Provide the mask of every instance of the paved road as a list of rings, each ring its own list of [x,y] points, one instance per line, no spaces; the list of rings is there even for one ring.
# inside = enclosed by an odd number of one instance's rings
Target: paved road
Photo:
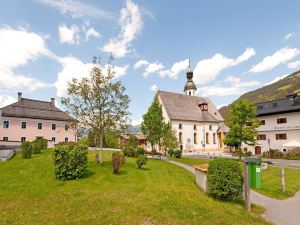
[[[297,192],[295,196],[284,200],[273,199],[251,190],[250,197],[250,202],[262,206],[266,209],[266,214],[263,216],[268,220],[279,225],[300,225],[300,191]],[[194,174],[195,174],[195,169],[191,166],[171,160],[166,160],[169,162],[177,165],[185,169]]]

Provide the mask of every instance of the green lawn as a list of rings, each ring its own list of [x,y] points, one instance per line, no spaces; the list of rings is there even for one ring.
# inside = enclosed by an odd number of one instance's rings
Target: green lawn
[[[300,190],[300,170],[294,169],[285,169],[286,187],[286,192],[284,193],[281,192],[281,185],[280,168],[273,166],[268,166],[268,170],[262,170],[262,187],[258,189],[253,189],[256,191],[267,196],[278,199],[285,199],[294,195],[298,191]],[[169,159],[190,165],[199,165],[208,163],[210,159],[183,157],[179,159],[172,157]]]
[[[268,224],[256,213],[248,214],[244,209],[242,203],[231,202],[227,203],[214,200],[206,195],[195,183],[195,179],[192,174],[177,166],[160,160],[149,160],[148,165],[142,170],[136,168],[135,159],[128,158],[119,175],[112,174],[112,169],[110,164],[111,152],[105,152],[105,160],[103,165],[97,165],[94,161],[94,152],[89,152],[88,174],[82,179],[65,182],[56,180],[53,173],[54,167],[52,163],[50,150],[45,150],[41,155],[35,155],[30,159],[22,159],[18,153],[11,161],[0,163],[0,224],[18,225],[27,224],[53,224],[57,225],[64,224],[114,224],[118,225],[125,224],[131,225],[178,224]],[[255,208],[255,213],[261,212],[260,208]]]

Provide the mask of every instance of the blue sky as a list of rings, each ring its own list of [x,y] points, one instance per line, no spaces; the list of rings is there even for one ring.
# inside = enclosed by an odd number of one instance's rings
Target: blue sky
[[[131,99],[130,107],[133,123],[138,123],[150,104],[157,89],[182,93],[186,78],[186,71],[190,57],[195,79],[198,89],[197,95],[211,98],[217,106],[228,104],[245,92],[253,90],[300,69],[300,34],[299,1],[270,0],[232,1],[218,0],[204,1],[114,0],[91,1],[65,0],[9,0],[1,1],[0,14],[0,107],[15,101],[18,90],[22,92],[24,97],[45,100],[55,96],[57,100],[65,94],[66,83],[73,77],[80,78],[87,75],[91,66],[92,56],[100,56],[104,66],[111,51],[115,57],[115,62],[117,78],[123,82]]]

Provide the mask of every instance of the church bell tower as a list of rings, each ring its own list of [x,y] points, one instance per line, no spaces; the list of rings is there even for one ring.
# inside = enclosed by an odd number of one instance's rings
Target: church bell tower
[[[186,95],[195,96],[196,94],[197,88],[194,82],[193,81],[193,72],[190,66],[190,59],[189,62],[189,67],[187,73],[186,72],[187,77],[187,81],[184,87],[184,92]]]

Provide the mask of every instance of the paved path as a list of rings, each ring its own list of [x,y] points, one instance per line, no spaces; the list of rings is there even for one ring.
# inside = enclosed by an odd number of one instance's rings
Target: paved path
[[[279,225],[300,225],[300,191],[297,192],[296,195],[290,198],[283,200],[272,199],[272,198],[263,195],[252,190],[251,189],[250,197],[251,203],[256,204],[262,206],[266,209],[266,214],[263,216],[268,220]],[[195,174],[195,169],[191,166],[171,160],[166,160],[169,162],[177,165],[185,169],[194,174]]]

